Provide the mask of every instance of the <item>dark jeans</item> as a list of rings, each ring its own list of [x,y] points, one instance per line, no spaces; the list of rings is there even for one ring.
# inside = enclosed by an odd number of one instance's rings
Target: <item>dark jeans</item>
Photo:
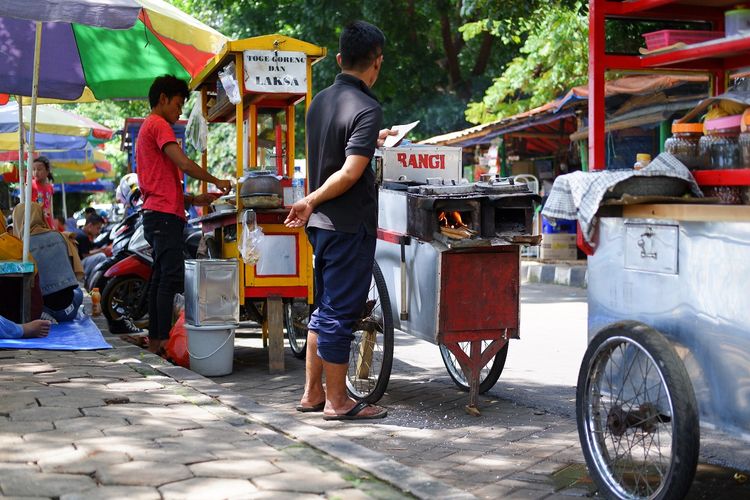
[[[172,214],[152,211],[144,211],[143,222],[145,237],[153,251],[152,273],[149,294],[149,338],[167,341],[172,324],[173,305],[175,294],[183,290],[184,282],[183,233],[185,224],[184,220]]]
[[[317,333],[318,355],[324,360],[331,363],[344,364],[348,362],[351,341],[354,337],[352,332],[355,324],[361,317],[371,284],[376,240],[375,236],[367,234],[362,225],[357,234],[346,233],[315,228],[308,228],[308,236],[314,250],[315,257],[314,274],[315,272],[316,308],[311,316],[308,329]]]

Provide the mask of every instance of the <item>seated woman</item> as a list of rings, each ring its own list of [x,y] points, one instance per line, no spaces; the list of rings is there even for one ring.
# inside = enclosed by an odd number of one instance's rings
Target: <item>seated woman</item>
[[[76,317],[83,298],[83,293],[78,284],[78,279],[83,276],[83,270],[74,243],[57,231],[51,229],[45,222],[41,206],[36,203],[30,203],[30,251],[36,263],[44,307],[44,312],[59,322],[72,321]],[[17,237],[23,238],[25,204],[19,204],[13,210],[14,232]]]

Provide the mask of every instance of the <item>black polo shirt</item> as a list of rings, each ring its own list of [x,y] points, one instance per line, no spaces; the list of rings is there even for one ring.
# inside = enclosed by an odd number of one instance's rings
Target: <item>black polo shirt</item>
[[[336,76],[334,84],[317,94],[311,102],[306,121],[308,176],[310,191],[318,189],[330,176],[342,168],[347,156],[356,155],[372,158],[377,144],[377,140],[382,121],[382,111],[378,101],[365,83],[352,75],[342,73]],[[366,168],[362,176],[347,192],[316,207],[308,222],[308,226],[349,233],[357,233],[362,224],[370,235],[376,235],[377,225],[377,201],[373,168]]]

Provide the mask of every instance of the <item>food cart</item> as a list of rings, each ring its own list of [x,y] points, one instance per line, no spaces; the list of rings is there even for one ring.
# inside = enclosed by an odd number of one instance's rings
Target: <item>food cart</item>
[[[747,436],[750,429],[750,408],[747,395],[750,384],[750,301],[746,290],[750,267],[750,205],[672,204],[627,205],[618,213],[600,213],[598,242],[588,260],[589,345],[583,360],[577,384],[577,418],[580,440],[590,473],[605,498],[682,498],[688,493],[698,463],[700,425],[722,430],[734,436]],[[747,65],[750,37],[746,34],[729,36],[641,56],[605,54],[605,21],[614,19],[707,21],[713,31],[725,31],[725,13],[739,3],[734,1],[712,1],[710,6],[689,0],[639,0],[628,2],[592,0],[590,6],[589,159],[593,167],[604,168],[604,72],[611,69],[644,70],[702,71],[713,75],[713,95],[721,94],[736,69]],[[700,186],[711,191],[720,186],[746,193],[750,178],[749,168],[711,169],[706,163],[692,173]]]
[[[355,329],[346,386],[353,396],[376,402],[385,392],[392,368],[394,328],[439,346],[445,366],[456,385],[469,393],[468,413],[478,416],[477,397],[492,388],[503,370],[510,339],[519,337],[520,245],[538,244],[540,237],[532,235],[532,219],[539,197],[522,184],[488,175],[481,183],[461,183],[461,148],[441,147],[399,147],[385,149],[376,177],[380,179],[376,260],[369,299],[362,318]]]
[[[295,143],[295,111],[297,105],[304,106],[305,113],[312,97],[312,65],[327,55],[325,48],[281,35],[268,35],[228,42],[190,83],[190,88],[200,92],[203,115],[208,122],[234,123],[236,140],[236,172],[238,183],[234,193],[212,212],[190,221],[201,224],[203,232],[213,240],[222,258],[239,259],[239,285],[245,313],[262,324],[269,343],[269,366],[272,371],[283,371],[283,327],[285,323],[292,340],[297,331],[301,340],[306,333],[306,318],[313,295],[312,253],[303,228],[286,228],[283,223],[294,200],[291,180],[294,173]],[[244,228],[243,221],[254,220],[264,233],[259,259],[255,264],[244,264],[238,249]],[[295,355],[304,356],[304,342],[291,342]],[[212,159],[202,156],[202,168],[209,168]]]

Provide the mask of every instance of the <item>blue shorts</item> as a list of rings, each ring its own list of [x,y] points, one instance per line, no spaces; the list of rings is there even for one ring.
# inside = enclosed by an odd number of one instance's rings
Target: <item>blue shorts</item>
[[[308,329],[318,334],[318,354],[324,361],[339,364],[348,364],[351,341],[354,337],[352,333],[356,321],[361,319],[371,283],[376,241],[375,236],[368,234],[362,225],[356,234],[333,231],[317,228],[308,228],[308,236],[313,248],[315,259],[315,309],[311,316]]]

